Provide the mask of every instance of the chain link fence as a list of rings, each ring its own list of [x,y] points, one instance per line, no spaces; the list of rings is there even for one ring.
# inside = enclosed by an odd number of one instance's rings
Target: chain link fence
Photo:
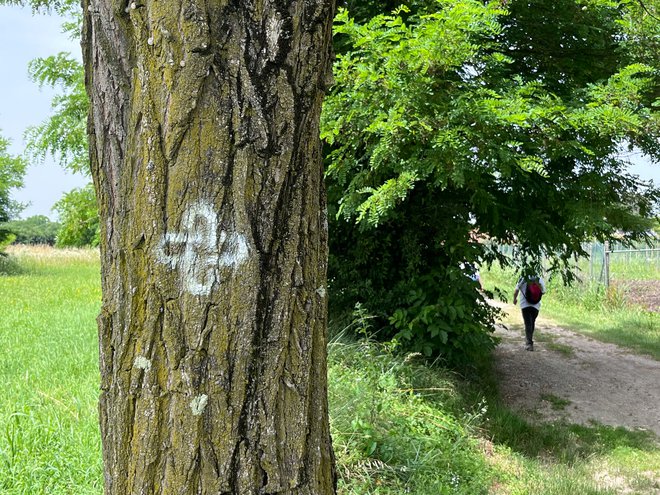
[[[650,244],[640,244],[632,248],[619,243],[604,243],[594,242],[581,245],[588,256],[580,260],[577,266],[579,280],[584,283],[593,282],[608,286],[612,281],[621,280],[660,280],[660,241]],[[498,245],[497,249],[503,254],[510,257],[514,255],[514,247],[510,245]]]
[[[650,245],[644,244],[632,248],[616,243],[590,243],[583,246],[584,250],[589,254],[589,259],[579,263],[582,280],[596,282],[608,287],[614,283],[642,280],[646,281],[655,280],[660,281],[660,243]]]

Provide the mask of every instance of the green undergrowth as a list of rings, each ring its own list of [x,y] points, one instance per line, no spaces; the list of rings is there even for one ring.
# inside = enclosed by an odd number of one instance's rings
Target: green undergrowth
[[[606,288],[594,283],[577,284],[565,287],[559,279],[550,279],[547,283],[547,292],[542,301],[542,317],[550,318],[559,324],[576,331],[587,334],[599,340],[616,344],[653,357],[660,360],[660,313],[649,311],[629,301],[623,291],[615,287]],[[507,301],[511,303],[516,277],[512,271],[494,267],[482,273],[482,279],[485,287],[490,290],[499,287]],[[643,277],[639,272],[635,272],[636,277]],[[649,270],[656,270],[653,266],[649,264]]]
[[[334,448],[337,456],[341,493],[354,494],[487,494],[492,475],[482,451],[477,431],[486,410],[484,406],[466,409],[456,386],[456,377],[439,367],[423,365],[419,355],[396,356],[390,347],[369,342],[349,342],[335,341],[329,347],[329,393]]]
[[[398,356],[391,346],[366,342],[339,342],[331,343],[329,357],[331,421],[342,494],[511,494],[572,495],[576,494],[611,495],[621,493],[646,494],[660,488],[660,453],[656,439],[649,432],[633,431],[596,424],[582,426],[559,423],[536,423],[533,418],[525,418],[507,408],[499,398],[496,381],[488,365],[463,378],[440,366],[426,364],[416,355]],[[561,398],[547,397],[559,408],[565,406]]]

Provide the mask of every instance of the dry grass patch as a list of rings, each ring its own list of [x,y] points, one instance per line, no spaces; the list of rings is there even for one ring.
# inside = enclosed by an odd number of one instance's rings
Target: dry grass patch
[[[53,262],[75,260],[94,262],[99,260],[99,252],[98,248],[57,248],[46,245],[24,245],[19,244],[8,246],[5,251],[9,255],[21,260],[26,260],[40,262]]]

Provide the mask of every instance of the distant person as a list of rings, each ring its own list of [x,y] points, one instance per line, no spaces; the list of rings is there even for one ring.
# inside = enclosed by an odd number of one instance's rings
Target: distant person
[[[473,281],[479,285],[479,289],[483,289],[483,286],[481,280],[479,271],[473,264],[469,263],[460,263],[459,267],[465,274],[469,278]]]
[[[520,301],[520,305],[525,326],[526,344],[525,350],[530,351],[534,351],[533,336],[535,328],[535,322],[541,306],[541,299],[546,290],[544,282],[541,276],[531,275],[521,277],[517,284],[514,292],[513,301],[514,305],[517,304],[519,293],[521,296]]]

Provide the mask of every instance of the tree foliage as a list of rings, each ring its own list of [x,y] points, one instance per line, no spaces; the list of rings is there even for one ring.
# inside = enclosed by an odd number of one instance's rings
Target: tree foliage
[[[22,158],[13,156],[8,151],[10,141],[0,135],[0,250],[7,244],[13,241],[14,237],[10,230],[6,227],[6,223],[14,218],[22,207],[15,201],[11,199],[11,193],[12,189],[19,188],[23,185],[23,178],[26,168],[26,163]]]
[[[25,7],[30,7],[34,13],[49,13],[54,12],[60,15],[79,15],[80,3],[75,0],[0,0],[0,5],[15,5]]]
[[[68,53],[60,53],[54,56],[32,60],[29,65],[29,72],[33,80],[41,86],[45,85],[62,90],[52,101],[53,114],[41,124],[28,129],[26,133],[27,146],[26,155],[35,160],[42,160],[48,155],[52,156],[62,167],[72,172],[90,176],[86,124],[89,105],[84,86],[84,73],[82,64]],[[72,190],[64,195],[55,205],[53,209],[59,213],[61,225],[56,244],[60,246],[98,246],[98,215],[92,183],[85,187]]]
[[[658,69],[627,50],[622,22],[629,14],[624,5],[601,2],[508,2],[505,7],[468,0],[440,1],[431,13],[400,11],[358,23],[344,9],[336,19],[335,33],[349,49],[338,55],[335,67],[336,84],[324,107],[322,135],[327,144],[329,199],[336,206],[331,213],[331,275],[335,305],[344,306],[360,300],[382,319],[381,335],[397,338],[417,350],[465,355],[489,342],[483,328],[492,327],[494,314],[460,265],[466,263],[489,263],[497,259],[522,269],[538,267],[544,257],[552,270],[572,280],[571,261],[583,253],[581,243],[589,238],[605,239],[623,230],[631,240],[645,236],[659,192],[627,172],[627,163],[619,157],[622,143],[635,144],[651,155],[658,152],[659,121],[653,105],[658,85]],[[495,246],[503,243],[517,246],[514,259],[503,259]]]
[[[57,212],[61,225],[57,235],[56,244],[59,247],[99,246],[99,217],[94,188],[91,183],[82,188],[77,188],[67,193],[52,208]]]
[[[60,53],[54,56],[32,60],[29,65],[29,72],[32,79],[41,86],[48,86],[62,90],[53,98],[52,105],[53,113],[48,119],[39,125],[28,129],[26,133],[27,146],[26,151],[31,158],[42,161],[47,155],[51,155],[63,167],[73,172],[89,175],[89,165],[86,130],[86,119],[88,111],[88,101],[84,86],[83,65],[67,53]]]

